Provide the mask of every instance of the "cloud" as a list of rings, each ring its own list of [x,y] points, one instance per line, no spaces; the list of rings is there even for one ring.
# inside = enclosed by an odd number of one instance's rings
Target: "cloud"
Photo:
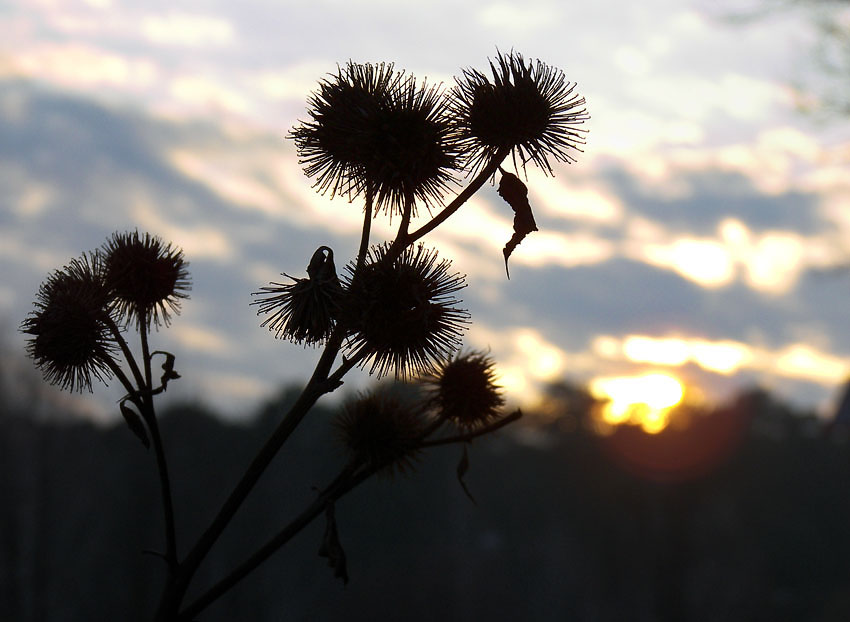
[[[728,170],[708,162],[698,167],[680,166],[674,163],[669,164],[662,177],[654,179],[631,173],[623,166],[609,166],[602,173],[602,183],[627,206],[631,214],[640,214],[670,230],[681,230],[693,233],[712,233],[720,222],[728,218],[736,218],[755,231],[786,229],[801,233],[813,233],[825,228],[819,209],[821,194],[794,188],[778,193],[767,194],[756,185],[755,179],[742,172]]]
[[[599,225],[615,225],[622,222],[627,210],[620,198],[606,188],[586,178],[580,179],[544,176],[535,170],[529,174],[528,184],[531,203],[534,211],[567,220]]]
[[[251,100],[230,85],[223,81],[212,77],[195,73],[182,73],[173,77],[169,84],[169,92],[177,104],[207,113],[224,112],[239,115],[245,115],[250,112],[253,106]]]
[[[739,279],[748,286],[763,293],[774,295],[785,294],[793,289],[806,269],[819,269],[840,262],[845,253],[836,240],[827,234],[804,236],[792,231],[767,231],[757,235],[740,221],[733,218],[727,218],[718,224],[715,236],[698,238],[673,234],[657,227],[647,234],[645,225],[636,224],[637,234],[625,242],[626,256],[663,268],[670,269],[704,287],[714,288],[727,286]]]
[[[207,185],[223,199],[236,205],[259,210],[270,216],[280,216],[280,197],[267,185],[240,169],[244,168],[244,162],[238,159],[236,154],[228,154],[223,162],[220,153],[208,154],[200,153],[185,149],[176,149],[169,154],[169,158],[176,169],[188,177]]]
[[[66,87],[80,89],[87,89],[104,86],[119,87],[132,91],[142,90],[153,85],[159,77],[159,71],[155,63],[146,57],[136,58],[101,49],[93,45],[82,43],[55,44],[47,43],[31,47],[8,58],[9,69],[6,74],[31,77]]]
[[[603,167],[571,167],[555,180],[530,175],[528,183],[540,230],[529,236],[512,256],[512,281],[505,279],[501,250],[511,231],[512,212],[489,185],[429,239],[470,281],[462,295],[475,320],[467,340],[471,347],[491,347],[504,381],[518,398],[538,390],[541,383],[567,376],[585,379],[663,365],[708,382],[772,381],[817,400],[846,368],[850,345],[844,310],[850,306],[850,289],[841,277],[818,277],[815,271],[839,256],[835,225],[821,212],[821,194],[798,188],[766,196],[745,173],[671,166],[668,172],[679,188],[668,193],[615,159]],[[46,272],[102,242],[113,230],[143,227],[181,246],[189,259],[195,287],[182,315],[161,339],[180,347],[180,371],[187,387],[196,380],[210,395],[225,398],[230,386],[242,395],[298,377],[315,362],[317,353],[272,339],[250,307],[251,293],[283,272],[301,276],[313,251],[322,243],[334,247],[338,270],[356,250],[362,218],[361,204],[318,196],[299,166],[291,142],[256,129],[157,119],[140,113],[8,83],[0,86],[0,185],[12,208],[0,214],[3,291],[32,296]],[[396,224],[383,215],[374,221],[374,241],[390,237]],[[28,300],[4,298],[5,309],[16,319],[26,315]],[[352,383],[368,381],[358,372]]]
[[[644,363],[659,366],[681,367],[689,363],[694,363],[704,370],[725,375],[730,375],[749,365],[755,357],[752,347],[744,343],[726,339],[720,340],[711,340],[698,337],[627,335],[621,338],[609,335],[598,335],[592,342],[591,349],[602,357],[614,360],[624,360],[634,363]]]
[[[232,44],[235,39],[235,33],[232,24],[221,17],[173,11],[165,14],[144,16],[141,20],[139,27],[142,35],[151,42],[158,45],[173,45],[183,47],[193,47],[218,46]]]
[[[655,266],[672,269],[679,274],[703,287],[713,288],[727,285],[734,279],[734,265],[729,253],[722,245],[714,241],[686,237],[673,240],[667,244],[643,244],[635,248],[634,257]]]
[[[772,376],[814,382],[827,387],[835,387],[842,383],[850,371],[850,356],[838,356],[804,343],[791,343],[775,349],[727,339],[711,340],[700,337],[678,336],[656,336],[631,334],[620,337],[609,335],[599,335],[592,341],[591,350],[600,356],[613,360],[664,367],[681,367],[692,363],[706,371],[728,376],[743,370],[755,371]]]
[[[293,101],[302,107],[311,92],[315,91],[317,84],[317,80],[325,78],[336,68],[323,62],[309,61],[304,61],[278,69],[267,69],[254,72],[247,77],[248,83],[260,93],[267,98],[274,101]]]
[[[528,3],[521,7],[504,2],[496,2],[478,10],[477,19],[481,26],[487,28],[507,30],[512,32],[537,30],[551,25],[557,15],[551,6]]]
[[[224,262],[233,261],[237,254],[232,240],[218,227],[199,225],[187,226],[179,226],[163,217],[162,213],[149,201],[137,196],[130,204],[130,221],[135,223],[141,230],[154,231],[159,236],[174,243],[184,250],[186,255],[198,259],[207,259],[217,262]]]
[[[217,331],[209,328],[190,324],[184,321],[180,325],[179,329],[170,333],[171,338],[185,348],[205,355],[224,356],[235,349],[228,338]]]

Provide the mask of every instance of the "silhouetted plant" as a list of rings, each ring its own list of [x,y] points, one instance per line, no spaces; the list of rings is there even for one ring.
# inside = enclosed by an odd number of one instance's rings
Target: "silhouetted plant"
[[[461,428],[472,429],[482,426],[498,418],[504,399],[495,383],[495,364],[489,356],[479,352],[469,352],[445,360],[424,380],[431,386],[432,396],[430,403],[439,416],[454,423]]]
[[[499,192],[516,213],[514,236],[504,250],[505,261],[524,237],[536,229],[524,182],[500,166],[511,155],[516,173],[531,163],[552,174],[549,158],[570,163],[583,143],[584,102],[561,71],[511,51],[491,61],[492,79],[474,69],[465,70],[452,90],[419,82],[388,64],[347,64],[322,82],[309,101],[309,118],[290,131],[305,171],[319,192],[364,198],[364,218],[359,251],[338,277],[332,249],[321,245],[309,260],[306,277],[261,287],[253,303],[275,337],[323,347],[313,374],[210,523],[183,558],[178,557],[168,466],[154,408],[154,398],[178,377],[173,353],[150,349],[151,330],[169,325],[191,285],[182,252],[151,234],[135,232],[116,233],[100,247],[50,275],[37,294],[35,308],[20,329],[31,336],[27,349],[48,381],[69,390],[92,390],[92,380],[118,379],[126,391],[118,406],[131,431],[156,454],[163,505],[167,578],[156,621],[191,621],[322,513],[327,527],[320,550],[339,578],[348,579],[334,508],[335,502],[373,474],[408,471],[425,448],[456,443],[464,447],[456,473],[461,484],[469,465],[467,444],[520,418],[521,412],[501,413],[504,402],[491,357],[481,352],[458,352],[470,316],[455,296],[466,285],[465,278],[419,240],[451,216],[498,171],[502,175]],[[273,458],[319,398],[339,388],[346,373],[358,366],[379,377],[392,374],[397,380],[423,382],[428,389],[415,400],[402,400],[384,392],[366,393],[344,404],[335,426],[349,457],[346,466],[301,514],[194,601],[186,604],[184,596],[200,565]],[[399,222],[395,238],[372,245],[370,222],[381,213]],[[141,360],[128,347],[127,331],[138,332]],[[416,231],[409,228],[423,205],[430,216]],[[446,194],[465,177],[467,185],[446,204]],[[161,363],[162,373],[154,379],[153,360]]]

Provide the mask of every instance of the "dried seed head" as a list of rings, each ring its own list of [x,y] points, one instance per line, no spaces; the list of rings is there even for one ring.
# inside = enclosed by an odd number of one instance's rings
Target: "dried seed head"
[[[371,194],[375,207],[400,213],[406,203],[418,200],[427,204],[439,201],[443,192],[452,180],[458,157],[455,146],[452,126],[447,117],[447,101],[437,86],[417,85],[415,78],[393,70],[393,64],[358,64],[350,62],[334,76],[320,84],[320,90],[309,99],[311,121],[301,123],[291,131],[307,176],[316,178],[315,186],[322,192],[347,195],[350,200],[362,193]]]
[[[358,461],[367,466],[380,469],[385,473],[404,472],[412,468],[418,449],[418,445],[423,427],[421,418],[418,412],[386,393],[370,393],[358,397],[345,403],[335,422],[339,437],[352,459]]]
[[[363,365],[371,364],[369,371],[382,377],[391,371],[400,379],[426,372],[457,349],[469,317],[467,312],[454,306],[459,303],[453,294],[465,286],[463,276],[449,272],[451,264],[448,260],[438,261],[436,251],[426,249],[421,245],[407,247],[394,261],[388,261],[389,244],[371,249],[366,262],[358,268],[352,263],[346,267],[346,290],[341,315],[349,332],[348,348],[349,356],[363,357]]]
[[[114,299],[113,303],[120,316],[127,325],[135,323],[138,329],[148,329],[152,326],[168,325],[170,321],[170,312],[179,313],[181,299],[187,298],[190,285],[187,265],[180,250],[147,233],[140,235],[138,231],[114,234],[102,247],[105,271],[105,283]]]
[[[435,372],[426,378],[426,382],[430,387],[432,395],[430,401],[437,414],[453,422],[460,427],[469,429],[484,425],[499,416],[499,410],[504,404],[501,388],[495,384],[494,362],[486,354],[478,352],[467,352],[446,360],[440,365]]]
[[[109,317],[109,295],[103,281],[102,264],[97,254],[74,259],[65,267],[52,273],[40,287],[34,305],[35,309],[21,325],[20,331],[32,336],[27,342],[27,351],[48,382],[73,391],[92,390],[92,378],[105,382],[111,375],[110,365],[114,364],[113,353],[115,347],[108,327]]]
[[[282,274],[292,280],[292,283],[272,283],[254,294],[263,298],[252,303],[259,306],[257,314],[271,314],[260,324],[269,328],[279,338],[285,338],[295,343],[315,344],[326,341],[335,325],[342,289],[337,276],[333,258],[333,251],[328,247],[322,246],[314,253],[307,270],[309,278],[301,279]]]
[[[498,53],[495,62],[490,61],[492,81],[484,74],[474,69],[464,70],[452,92],[454,99],[452,106],[462,147],[468,155],[468,162],[474,172],[500,151],[511,151],[515,164],[517,156],[523,167],[530,161],[547,173],[552,174],[549,156],[560,162],[575,162],[572,151],[581,151],[586,130],[577,127],[589,118],[584,107],[585,99],[574,92],[576,84],[568,81],[562,71],[540,62],[525,61],[521,54],[512,51],[509,55]]]

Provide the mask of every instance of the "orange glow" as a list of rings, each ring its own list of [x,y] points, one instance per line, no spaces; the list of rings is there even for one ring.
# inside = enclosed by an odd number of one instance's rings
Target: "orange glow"
[[[629,422],[639,424],[645,432],[653,434],[660,432],[668,425],[672,409],[681,402],[684,395],[684,388],[680,381],[674,377],[663,373],[652,373],[639,376],[602,377],[592,380],[589,385],[590,392],[596,398],[605,401],[599,413],[602,421],[610,425],[616,425]]]

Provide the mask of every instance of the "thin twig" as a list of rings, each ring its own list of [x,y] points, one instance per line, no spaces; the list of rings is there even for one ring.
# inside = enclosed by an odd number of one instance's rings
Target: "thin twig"
[[[495,431],[521,418],[522,414],[520,408],[512,413],[501,418],[486,426],[458,435],[422,441],[419,446],[421,448],[432,447],[463,442],[469,442],[475,438]]]
[[[434,433],[446,422],[446,418],[442,417],[435,418],[433,422],[422,430],[420,436],[423,440],[428,438]]]
[[[136,389],[132,384],[129,379],[121,368],[117,363],[117,362],[110,357],[106,357],[106,362],[108,366],[124,387],[127,392],[129,397],[134,400],[135,404],[136,395],[135,397]]]

